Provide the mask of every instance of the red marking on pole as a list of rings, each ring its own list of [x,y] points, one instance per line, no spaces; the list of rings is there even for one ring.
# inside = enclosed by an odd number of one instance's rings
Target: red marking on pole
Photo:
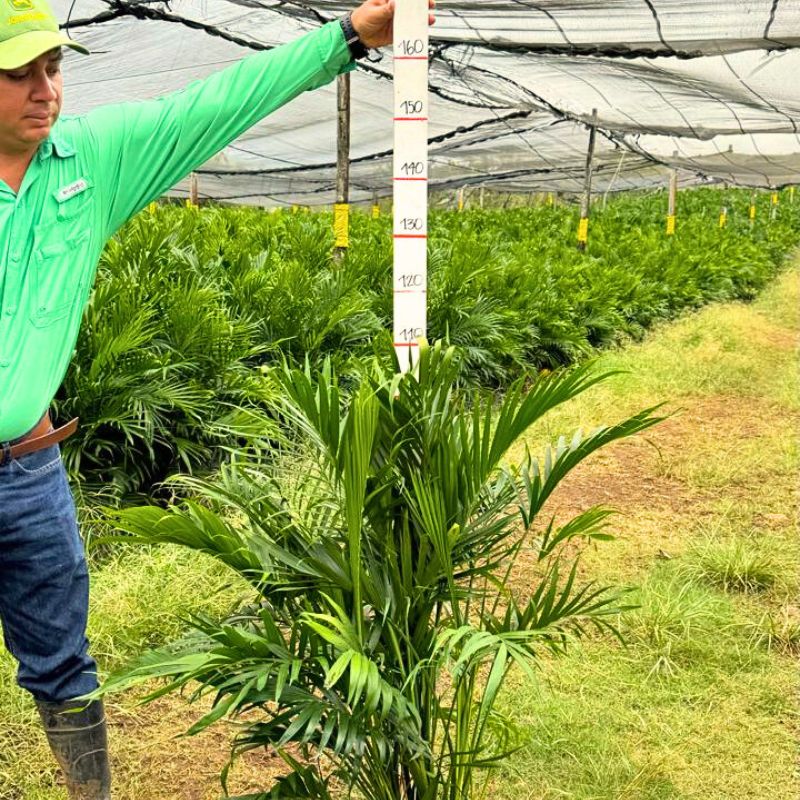
[[[392,238],[399,239],[427,239],[429,235],[425,234],[418,234],[420,235],[412,234],[394,234]]]
[[[413,289],[403,290],[395,289],[393,293],[401,293],[422,294],[426,294],[428,290],[424,289]]]
[[[428,117],[393,117],[394,121],[428,121]]]
[[[403,56],[395,55],[394,60],[414,60],[429,61],[428,56]]]
[[[419,343],[418,342],[410,343],[401,343],[395,342],[394,345],[396,347],[419,347]]]
[[[396,181],[422,181],[427,182],[429,178],[425,177],[394,177],[393,180]]]

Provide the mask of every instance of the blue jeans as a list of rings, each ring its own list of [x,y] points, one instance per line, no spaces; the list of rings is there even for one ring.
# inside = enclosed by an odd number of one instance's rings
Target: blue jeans
[[[96,664],[89,655],[86,634],[89,580],[83,546],[78,531],[75,508],[58,446],[54,445],[0,465],[0,611],[5,645],[18,662],[18,683],[38,700],[59,703],[81,696],[97,688]]]

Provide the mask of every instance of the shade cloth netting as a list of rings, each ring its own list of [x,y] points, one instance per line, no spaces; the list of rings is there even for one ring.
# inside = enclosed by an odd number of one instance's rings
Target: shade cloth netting
[[[598,127],[594,183],[599,192],[663,185],[668,169],[678,168],[684,181],[724,180],[739,185],[778,187],[797,181],[800,156],[800,0],[686,3],[679,0],[539,0],[440,0],[431,42],[431,177],[433,190],[468,185],[518,192],[581,191],[590,122]],[[352,3],[279,0],[74,0],[55,0],[53,7],[70,32],[96,52],[91,58],[67,57],[65,111],[78,114],[104,103],[150,98],[173,91],[256,50],[277,46],[347,11]],[[201,197],[265,205],[287,203],[320,204],[333,202],[336,151],[336,89],[333,85],[301,97],[257,125],[198,171]],[[392,130],[392,55],[386,52],[378,63],[363,63],[352,77],[352,200],[357,201],[390,193]],[[186,194],[186,183],[174,191]]]

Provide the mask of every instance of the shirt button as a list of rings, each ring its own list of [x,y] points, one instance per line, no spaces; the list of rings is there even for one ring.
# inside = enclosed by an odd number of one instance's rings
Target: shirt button
[[[13,316],[17,308],[12,306],[7,309],[6,308],[5,315],[8,316]]]
[[[5,368],[9,366],[10,365],[10,361],[6,359],[0,359],[0,368]]]

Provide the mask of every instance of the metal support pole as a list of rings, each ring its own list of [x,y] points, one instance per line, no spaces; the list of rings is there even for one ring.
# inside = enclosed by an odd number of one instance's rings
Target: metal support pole
[[[589,127],[589,138],[585,172],[584,191],[581,202],[581,211],[578,234],[578,249],[585,252],[588,241],[588,231],[591,203],[591,195],[593,171],[593,160],[596,137],[597,110],[593,108],[592,115],[592,123]]]
[[[350,147],[350,108],[351,104],[350,75],[348,73],[337,77],[337,187],[336,204],[334,210],[334,224],[335,242],[334,257],[337,261],[341,261],[349,246],[349,187]]]
[[[197,207],[199,204],[199,182],[197,173],[193,172],[190,174],[189,207]]]

